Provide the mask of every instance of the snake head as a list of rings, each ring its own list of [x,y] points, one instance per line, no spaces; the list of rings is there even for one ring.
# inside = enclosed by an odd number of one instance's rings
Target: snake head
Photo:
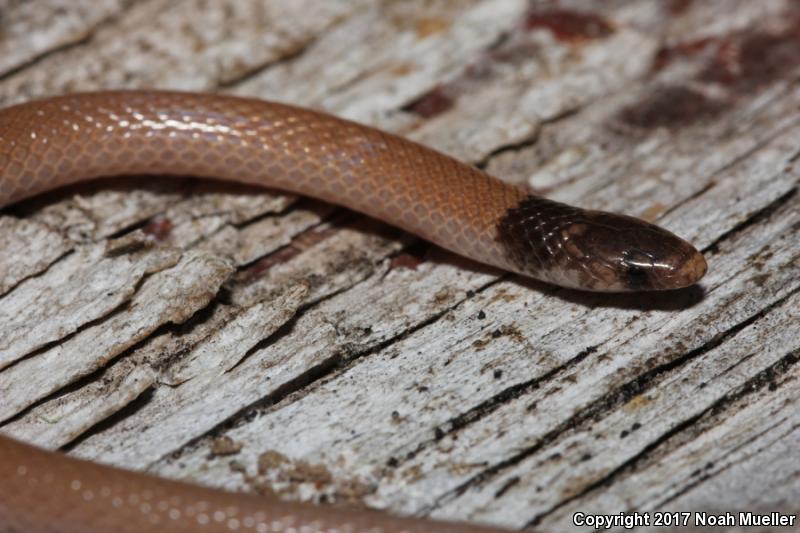
[[[498,236],[514,271],[564,287],[603,292],[649,291],[678,289],[693,285],[705,274],[707,267],[704,257],[691,244],[663,228],[633,217],[599,211],[585,210],[531,195],[513,209],[509,210],[498,225]]]

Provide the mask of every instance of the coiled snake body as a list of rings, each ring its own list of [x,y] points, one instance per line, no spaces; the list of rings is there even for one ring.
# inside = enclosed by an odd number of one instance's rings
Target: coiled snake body
[[[311,110],[257,100],[215,95],[149,91],[113,91],[63,96],[14,106],[0,111],[0,207],[60,186],[102,176],[139,175],[187,175],[218,178],[290,191],[342,205],[392,224],[452,251],[478,261],[561,286],[596,291],[668,290],[692,285],[706,273],[705,259],[693,246],[668,231],[635,218],[573,207],[530,194],[437,152],[391,134]],[[358,532],[489,531],[471,526],[391,517],[369,512],[335,510],[222,492],[115,469],[46,452],[5,437],[0,437],[0,531],[45,532],[249,531]]]

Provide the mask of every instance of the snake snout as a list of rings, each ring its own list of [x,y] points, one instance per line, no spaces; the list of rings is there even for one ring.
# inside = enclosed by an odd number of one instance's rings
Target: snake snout
[[[692,245],[668,231],[647,222],[632,217],[597,211],[583,211],[576,219],[561,230],[562,248],[566,253],[567,259],[562,265],[562,269],[574,273],[568,278],[576,288],[605,292],[659,291],[683,288],[694,284],[706,273],[706,260]]]
[[[673,274],[672,277],[673,286],[664,288],[681,288],[691,286],[700,280],[705,274],[707,270],[707,262],[702,254],[690,245],[691,250],[688,258],[675,265],[672,270]]]
[[[690,286],[700,280],[707,270],[706,260],[691,244],[665,229],[635,218],[607,213],[591,212],[590,223],[594,253],[605,270],[605,279],[609,282],[605,290],[614,291],[658,291],[678,289]]]
[[[688,287],[700,280],[707,270],[707,265],[703,256],[689,244],[675,237],[676,241],[666,250],[659,253],[647,252],[634,248],[629,249],[621,254],[622,270],[622,283],[628,290],[667,290]]]

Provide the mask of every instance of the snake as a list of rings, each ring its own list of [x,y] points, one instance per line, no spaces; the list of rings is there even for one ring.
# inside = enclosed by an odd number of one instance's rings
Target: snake
[[[478,168],[397,135],[308,108],[231,95],[151,90],[113,90],[62,95],[20,103],[0,110],[0,209],[56,188],[96,178],[122,176],[189,176],[243,183],[308,196],[368,215],[476,262],[561,287],[600,292],[665,291],[693,286],[708,270],[704,257],[692,244],[661,227],[634,217],[566,205],[496,178]],[[374,511],[290,502],[243,493],[232,493],[82,460],[0,436],[0,531],[33,533],[234,531],[316,533],[430,533],[437,532],[472,533],[499,531],[494,527],[390,515]]]

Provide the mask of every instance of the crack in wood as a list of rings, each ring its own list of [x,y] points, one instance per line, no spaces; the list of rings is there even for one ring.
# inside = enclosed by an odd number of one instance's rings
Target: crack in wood
[[[767,219],[782,207],[790,202],[798,194],[798,186],[795,186],[782,195],[765,206],[749,215],[746,219],[742,221],[720,235],[701,250],[705,254],[715,254],[719,249],[720,245],[726,241],[733,239],[736,235],[741,234],[749,228]]]
[[[76,40],[59,45],[39,53],[11,68],[6,70],[0,74],[0,83],[1,83],[51,57],[80,47],[90,43],[99,31],[104,27],[110,27],[125,15],[133,6],[137,0],[125,0],[120,11],[96,22],[94,26],[86,31],[85,35]],[[151,0],[154,4],[157,0]]]
[[[721,412],[736,400],[756,392],[773,381],[775,376],[786,371],[799,361],[800,349],[787,354],[775,363],[760,372],[701,412],[681,422],[649,444],[636,454],[599,479],[588,485],[581,491],[563,500],[546,511],[538,514],[527,523],[526,527],[536,526],[542,519],[572,501],[576,501],[598,488],[610,486],[618,476],[635,468],[638,463],[663,444],[678,435],[692,429],[704,416]],[[625,385],[615,393],[609,394],[613,398],[607,402],[602,402],[598,412],[582,418],[581,422],[588,420],[625,402],[656,384],[657,376],[681,366],[729,340],[749,325],[764,317],[771,311],[781,306],[794,295],[800,292],[798,287],[759,312],[735,325],[703,345],[691,351],[684,356],[652,370]]]
[[[504,390],[461,415],[450,420],[446,429],[442,429],[442,437],[454,433],[475,422],[487,416],[509,402],[524,396],[538,389],[542,384],[555,378],[571,367],[576,365],[589,356],[597,352],[599,346],[589,346],[578,353],[564,363],[531,380],[514,385]]]
[[[626,472],[635,470],[637,463],[643,460],[652,452],[681,434],[694,429],[696,424],[708,416],[715,415],[715,419],[733,403],[762,389],[770,383],[776,374],[784,373],[800,360],[800,349],[788,353],[771,366],[763,370],[701,412],[683,421],[664,434],[600,479],[589,485],[577,494],[566,499],[544,512],[538,514],[527,523],[525,527],[534,527],[544,518],[570,502],[575,501],[600,488],[610,486],[618,477]],[[702,482],[714,476],[708,473],[704,478],[673,497],[661,502],[665,504]],[[719,469],[716,474],[724,471]]]
[[[152,385],[124,407],[110,416],[101,420],[84,431],[69,442],[58,448],[65,453],[69,453],[91,437],[113,427],[114,425],[145,407],[152,399],[154,389]],[[82,381],[81,386],[100,376],[111,367],[104,367],[95,372],[95,373],[85,377]],[[138,344],[130,349],[133,350],[140,347]],[[141,342],[145,343],[147,339]],[[123,354],[124,357],[129,354]]]
[[[664,507],[686,494],[703,483],[721,474],[738,463],[730,463],[725,465],[721,468],[714,469],[714,464],[708,463],[694,472],[696,479],[684,486],[669,497],[658,502],[654,507],[659,508]],[[763,437],[773,432],[780,424],[776,423],[759,432],[754,434],[737,446],[729,450],[726,455],[730,455],[749,444],[757,441]],[[798,425],[785,432],[783,436],[790,434],[800,426]],[[796,361],[800,351],[793,352]],[[743,460],[748,458],[754,454],[751,454],[743,458]],[[790,353],[786,357],[793,355]]]
[[[486,169],[496,157],[512,152],[517,152],[535,146],[541,137],[543,128],[551,125],[560,123],[563,120],[578,114],[582,110],[591,105],[595,101],[589,101],[573,108],[568,108],[553,116],[538,120],[537,126],[532,134],[515,142],[501,145],[491,151],[483,158],[473,165],[482,170]]]
[[[207,431],[194,437],[178,448],[151,462],[148,468],[169,457],[176,457],[207,439],[218,437],[224,433],[245,424],[268,411],[278,404],[297,401],[316,384],[342,375],[365,358],[377,353],[417,332],[436,323],[463,303],[467,298],[463,298],[425,320],[391,337],[362,350],[355,349],[350,345],[343,345],[340,352],[289,381],[281,385],[272,393],[244,407]],[[268,339],[266,345],[276,342],[279,336],[287,334],[291,328],[309,309],[301,307],[292,319],[285,324]],[[498,281],[493,281],[478,290],[484,290]],[[326,299],[335,296],[330,294]]]
[[[247,262],[236,266],[237,273],[243,273],[249,269],[255,267],[259,262],[282,256],[285,252],[310,235],[318,233],[323,226],[337,220],[344,220],[344,214],[349,211],[342,209],[335,209],[325,216],[320,217],[319,221],[309,226],[302,231],[292,236],[289,242],[263,255],[258,256]],[[230,225],[241,229],[265,219],[270,218],[278,219],[279,217],[274,215],[282,215],[294,210],[299,209],[301,207],[295,206],[280,214],[272,213],[267,213],[261,217],[256,217],[260,220],[249,220],[240,226],[232,224]],[[209,240],[213,235],[222,231],[222,226],[218,231],[206,236],[199,242],[203,242]],[[279,260],[274,264],[279,264]]]
[[[127,299],[121,302],[117,306],[101,316],[83,323],[73,331],[49,342],[24,355],[18,359],[4,367],[2,371],[7,371],[27,360],[33,358],[54,348],[73,338],[88,329],[102,323],[107,320],[124,312],[129,305],[133,297],[145,281],[162,270],[146,273],[135,283],[131,296]],[[26,413],[30,408],[26,408],[20,414]],[[49,398],[59,393],[55,393],[47,396]],[[30,407],[43,403],[40,401]]]
[[[231,89],[256,78],[272,68],[295,61],[305,54],[317,41],[316,36],[310,36],[310,38],[295,49],[287,51],[284,55],[276,59],[267,61],[262,64],[256,65],[240,75],[229,79],[219,80],[217,83],[217,88],[222,90]]]
[[[726,330],[705,343],[681,356],[648,371],[607,394],[603,400],[581,410],[540,437],[534,444],[510,457],[491,466],[435,499],[433,503],[425,508],[428,513],[445,503],[458,497],[474,486],[484,484],[504,471],[557,441],[562,435],[612,411],[617,407],[624,404],[634,397],[657,385],[659,376],[676,369],[699,357],[733,337],[748,326],[763,317],[800,291],[799,286],[772,304]],[[556,506],[534,517],[526,526],[534,526],[544,517],[566,504],[583,496],[593,488],[609,484],[611,480],[621,469],[622,465],[574,496],[562,501]],[[530,386],[530,390],[536,390],[536,385],[542,380],[535,380],[535,384]],[[655,446],[648,446],[638,457]],[[557,371],[548,374],[556,375]],[[563,366],[570,366],[569,362]],[[584,358],[590,353],[585,353]]]
[[[763,148],[797,125],[797,123],[792,123],[774,132],[737,156],[727,163],[713,172],[709,177],[708,183],[692,194],[675,203],[659,214],[656,220],[660,220],[673,212],[682,206],[700,197],[715,187],[717,183],[714,178],[721,175],[735,166],[751,157]],[[787,163],[791,163],[796,159],[797,155],[787,159]],[[707,246],[704,251],[709,249],[711,245]],[[776,209],[781,206],[779,204]],[[721,240],[720,236],[717,240]]]
[[[63,254],[54,260],[43,269],[40,271],[21,279],[16,283],[9,287],[4,293],[0,294],[0,305],[2,305],[4,299],[16,288],[26,281],[37,279],[45,275],[51,268],[64,261],[73,254],[76,253],[74,246],[63,253]]]

